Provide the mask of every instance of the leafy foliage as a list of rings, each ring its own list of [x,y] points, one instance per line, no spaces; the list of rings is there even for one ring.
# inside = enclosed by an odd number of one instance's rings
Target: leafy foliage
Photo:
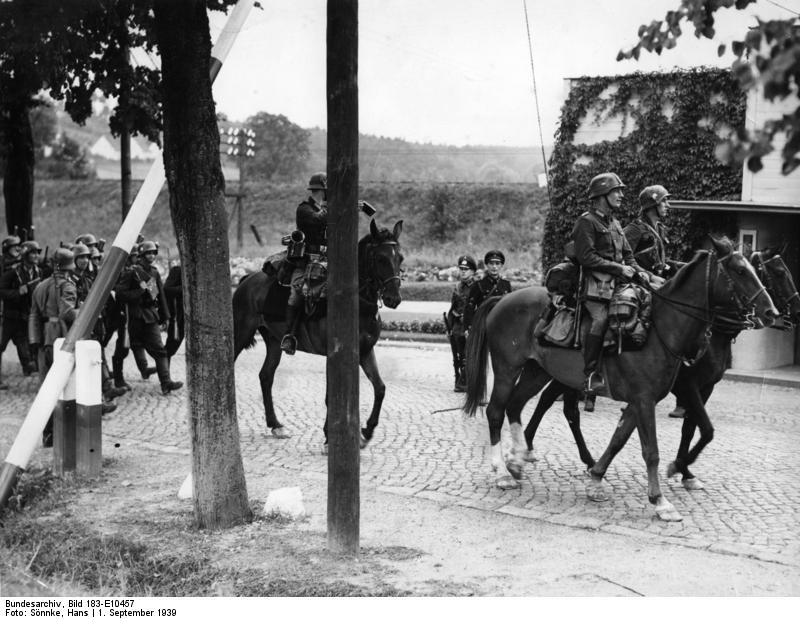
[[[800,93],[800,17],[796,16],[790,19],[765,21],[757,19],[757,25],[749,27],[742,40],[732,42],[731,49],[736,58],[731,68],[741,87],[746,91],[762,85],[764,97],[769,100],[797,99]],[[715,38],[715,12],[722,8],[744,9],[756,0],[681,0],[679,9],[667,12],[664,20],[657,20],[648,25],[642,25],[638,31],[639,42],[630,49],[619,53],[617,59],[633,58],[638,60],[642,49],[659,54],[664,50],[674,48],[682,32],[680,25],[685,19],[693,24],[696,37]],[[772,142],[776,135],[783,133],[787,139],[782,150],[782,172],[787,175],[800,165],[800,105],[792,113],[767,121],[764,126],[752,132],[740,126],[733,138],[717,152],[723,161],[740,163],[746,160],[749,169],[755,173],[762,168],[761,158],[773,150]],[[727,49],[723,43],[717,50],[721,57]]]
[[[591,177],[603,172],[616,172],[626,185],[626,196],[617,215],[623,225],[638,215],[637,195],[646,185],[662,184],[678,199],[739,199],[741,184],[741,167],[719,162],[714,155],[721,131],[743,127],[746,102],[742,92],[728,71],[713,68],[657,74],[637,73],[625,76],[576,79],[563,107],[553,155],[550,161],[553,205],[546,217],[542,263],[545,270],[563,259],[563,249],[576,219],[588,206],[586,190]],[[690,213],[673,213],[668,220],[675,253],[684,259],[710,229],[730,229],[730,223],[711,216],[698,217]],[[574,138],[582,122],[622,117],[627,133],[620,138],[590,145],[574,143]]]
[[[260,112],[246,120],[246,125],[256,133],[255,141],[256,145],[253,159],[247,162],[247,174],[249,178],[257,177],[263,180],[297,180],[304,176],[305,166],[309,156],[309,132],[292,122],[285,116]]]

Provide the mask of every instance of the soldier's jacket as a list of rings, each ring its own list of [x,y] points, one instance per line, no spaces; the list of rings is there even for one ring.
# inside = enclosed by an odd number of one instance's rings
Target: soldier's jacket
[[[473,282],[470,279],[466,281],[459,281],[453,291],[451,299],[451,305],[448,314],[448,320],[453,335],[463,335],[464,327],[464,315],[470,288]]]
[[[465,306],[464,317],[463,321],[466,328],[470,327],[475,312],[480,305],[487,299],[493,296],[502,296],[511,292],[511,286],[510,282],[502,277],[493,278],[487,275],[482,278],[473,282],[470,287]]]
[[[632,266],[637,271],[641,270],[634,258],[631,249],[619,223],[615,218],[606,216],[592,211],[586,211],[578,218],[575,224],[571,235],[574,242],[576,259],[585,268],[617,276],[622,275],[622,265]]]
[[[644,269],[652,273],[660,274],[661,269],[666,265],[666,229],[660,222],[656,222],[656,227],[652,226],[640,217],[628,224],[623,231],[633,253],[635,261]]]
[[[115,289],[118,299],[127,304],[129,319],[140,319],[146,324],[167,322],[170,316],[165,297],[161,277],[156,267],[147,267],[137,264],[132,266],[130,270],[124,271]],[[147,288],[143,289],[139,283],[145,282]]]
[[[65,337],[77,314],[77,292],[75,284],[67,273],[56,272],[38,285],[33,294],[31,309],[28,321],[28,338],[30,343],[45,346],[52,346],[57,338]]]
[[[297,207],[296,216],[296,227],[305,234],[306,250],[311,253],[319,253],[319,247],[327,244],[326,236],[327,220],[328,211],[327,206],[318,204],[311,196]]]
[[[5,272],[0,277],[0,300],[3,304],[3,319],[27,320],[30,312],[33,292],[42,279],[41,269],[36,265],[27,267],[20,262]],[[23,294],[19,291],[24,285],[27,289]]]

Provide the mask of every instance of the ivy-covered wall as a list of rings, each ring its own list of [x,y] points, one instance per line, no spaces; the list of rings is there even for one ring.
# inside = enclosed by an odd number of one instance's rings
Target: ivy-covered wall
[[[703,68],[662,73],[638,73],[622,76],[581,78],[574,80],[567,100],[563,106],[553,154],[549,162],[552,203],[545,220],[542,260],[544,270],[563,259],[563,249],[576,219],[588,206],[587,188],[591,178],[602,172],[616,172],[626,185],[624,202],[616,216],[624,226],[638,215],[638,194],[646,185],[663,184],[677,200],[740,200],[743,169],[722,164],[715,157],[715,150],[726,130],[744,127],[746,98],[728,70]],[[671,210],[667,223],[670,231],[670,253],[674,258],[687,259],[709,231],[738,235],[734,215]],[[599,125],[612,118],[622,118],[626,129],[624,137],[587,145],[573,142],[584,119]],[[616,92],[603,94],[612,86],[617,86]]]

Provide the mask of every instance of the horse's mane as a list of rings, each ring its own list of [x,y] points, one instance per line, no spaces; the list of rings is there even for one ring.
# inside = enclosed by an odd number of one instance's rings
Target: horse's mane
[[[672,278],[661,288],[661,292],[665,293],[681,287],[689,277],[693,274],[694,270],[706,257],[710,257],[710,252],[716,251],[713,246],[710,250],[703,249],[696,251],[692,259],[683,267],[677,271],[676,275]],[[728,253],[732,253],[734,250],[733,242],[727,236],[723,236],[718,239],[715,239],[717,243],[724,245]]]

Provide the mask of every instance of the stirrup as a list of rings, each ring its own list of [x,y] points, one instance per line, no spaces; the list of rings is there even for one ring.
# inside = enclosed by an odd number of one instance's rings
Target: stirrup
[[[584,393],[594,395],[596,391],[605,387],[605,383],[604,379],[602,375],[596,371],[592,371],[587,377],[584,386]]]
[[[282,339],[280,346],[281,350],[287,354],[294,355],[296,351],[297,341],[295,336],[291,334],[285,334]]]

